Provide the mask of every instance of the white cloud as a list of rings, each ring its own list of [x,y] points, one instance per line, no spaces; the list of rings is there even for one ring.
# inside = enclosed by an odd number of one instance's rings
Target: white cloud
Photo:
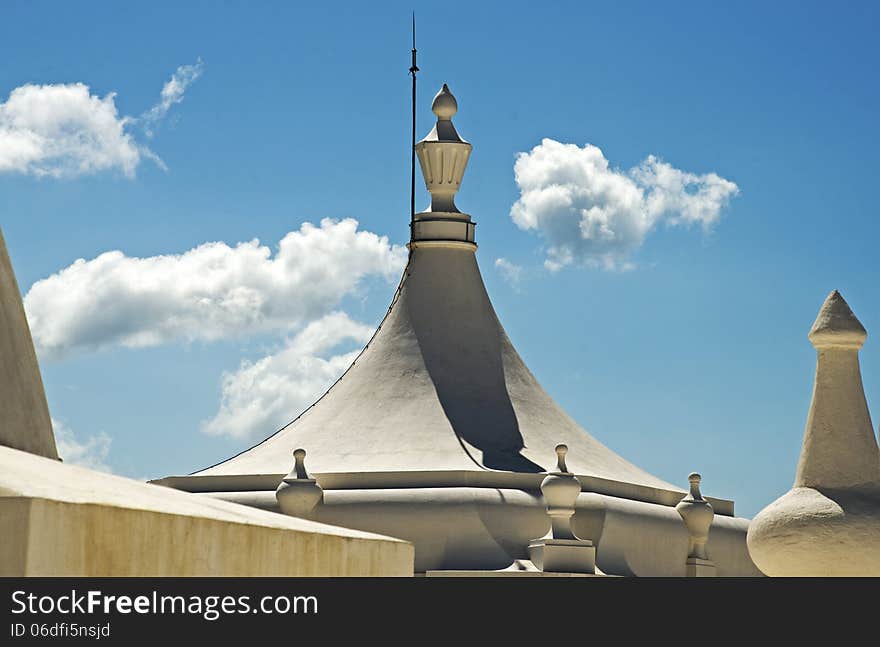
[[[165,165],[159,157],[147,147],[137,142],[129,130],[138,119],[120,115],[115,103],[115,92],[102,97],[91,93],[90,88],[82,83],[40,85],[26,84],[11,91],[6,101],[0,104],[0,173],[16,173],[59,178],[116,170],[132,178],[142,158],[150,159],[164,169]],[[162,89],[159,102],[143,116],[148,136],[152,136],[152,129],[173,105],[182,101],[187,87],[201,74],[202,64],[200,59],[195,65],[180,66]]]
[[[105,472],[112,472],[111,468],[104,462],[109,452],[112,439],[104,432],[89,437],[81,441],[67,425],[53,418],[52,422],[59,456],[67,463]]]
[[[397,278],[406,261],[406,250],[373,233],[359,230],[357,221],[323,219],[318,227],[308,222],[283,237],[274,256],[268,247],[254,240],[231,247],[223,242],[205,243],[182,254],[140,258],[127,256],[121,251],[108,251],[90,260],[80,259],[61,271],[32,285],[24,301],[35,345],[42,359],[57,358],[76,350],[93,350],[108,346],[145,347],[176,341],[214,340],[261,332],[293,330],[333,310],[344,296],[353,293],[367,277],[380,275],[390,282]]]
[[[508,284],[515,289],[518,289],[523,271],[522,267],[509,261],[503,257],[495,259],[495,267]]]
[[[546,265],[551,271],[572,264],[598,265],[608,269],[627,269],[633,266],[627,259],[642,245],[647,235],[661,222],[671,225],[699,225],[708,230],[719,218],[722,210],[739,191],[736,184],[713,173],[698,175],[679,170],[653,156],[627,172],[611,168],[600,148],[587,144],[581,147],[544,138],[531,152],[518,154],[515,166],[515,178],[521,194],[511,209],[511,217],[520,229],[537,231],[548,243]]]
[[[203,423],[202,431],[208,434],[245,438],[277,430],[315,401],[349,366],[373,333],[373,328],[353,321],[342,312],[333,312],[311,323],[289,340],[280,351],[253,362],[243,362],[237,371],[223,374],[220,408],[213,418]],[[332,353],[342,344],[350,347],[353,343],[357,346],[352,351]]]
[[[147,136],[152,137],[155,124],[165,117],[172,105],[182,102],[186,90],[194,81],[200,77],[203,71],[203,62],[199,58],[194,65],[180,65],[172,75],[171,79],[164,84],[160,96],[160,101],[144,114],[145,129]]]
[[[104,170],[117,169],[132,177],[144,151],[125,130],[131,119],[119,116],[112,92],[103,98],[91,94],[88,86],[81,83],[51,85],[24,85],[13,90],[5,103],[0,103],[0,173],[12,172],[42,176],[62,177],[93,173]]]

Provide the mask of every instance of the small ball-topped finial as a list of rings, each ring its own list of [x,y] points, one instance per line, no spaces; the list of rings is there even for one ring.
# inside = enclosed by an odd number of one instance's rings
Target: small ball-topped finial
[[[563,444],[558,444],[555,449],[557,456],[557,471],[563,473],[569,473],[565,462],[565,457],[568,451],[567,445]]]
[[[449,89],[446,83],[433,99],[432,110],[439,120],[450,120],[455,114],[458,108],[456,99]]]
[[[540,486],[551,522],[550,531],[544,537],[531,541],[528,548],[529,557],[538,569],[545,572],[594,573],[596,549],[591,540],[581,539],[576,535],[572,526],[572,519],[576,510],[576,503],[581,491],[581,485],[576,476],[568,471],[564,461],[569,447],[563,443],[555,446],[557,457],[557,472],[551,472],[546,475]]]
[[[701,474],[693,472],[688,475],[690,487],[690,492],[682,498],[675,508],[680,515],[689,533],[689,541],[688,554],[686,562],[686,575],[691,576],[714,575],[714,565],[710,563],[706,548],[710,529],[714,516],[714,510],[710,503],[702,497],[699,486],[701,482]]]

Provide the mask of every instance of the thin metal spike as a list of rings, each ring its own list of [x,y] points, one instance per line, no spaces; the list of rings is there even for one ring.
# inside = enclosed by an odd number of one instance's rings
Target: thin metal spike
[[[411,196],[410,204],[411,210],[410,233],[410,240],[412,243],[414,232],[415,200],[415,167],[416,155],[415,151],[416,137],[416,75],[419,70],[417,63],[416,34],[415,15],[413,11],[412,18],[412,62],[409,71],[412,77],[412,122],[411,145]]]

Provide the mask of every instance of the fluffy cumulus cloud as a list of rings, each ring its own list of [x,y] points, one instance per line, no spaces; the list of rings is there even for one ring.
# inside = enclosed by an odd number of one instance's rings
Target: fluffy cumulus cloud
[[[131,178],[143,158],[151,159],[164,168],[160,159],[147,147],[137,142],[130,130],[138,120],[132,117],[120,115],[115,102],[115,93],[109,93],[102,97],[92,93],[89,87],[82,83],[39,85],[27,84],[12,90],[5,102],[0,103],[0,173],[14,173],[61,178],[115,170]],[[164,116],[172,105],[181,101],[186,88],[201,72],[201,61],[195,65],[180,67],[164,87],[158,104],[143,117],[151,129]]]
[[[677,169],[652,155],[628,172],[612,168],[599,147],[587,144],[582,147],[546,139],[528,153],[519,153],[514,167],[515,179],[521,194],[511,209],[511,217],[519,228],[539,233],[547,241],[547,257],[545,264],[551,271],[573,264],[597,265],[609,269],[625,269],[631,266],[630,257],[642,244],[648,234],[661,223],[672,225],[698,225],[708,230],[719,218],[723,209],[738,192],[736,184],[713,173],[699,175]]]
[[[74,433],[65,423],[53,418],[52,423],[55,434],[58,453],[65,463],[73,464],[105,472],[112,472],[111,468],[105,462],[110,449],[111,439],[107,434],[102,432],[83,439],[78,438]]]
[[[165,83],[161,91],[159,102],[143,115],[147,135],[152,137],[155,125],[164,118],[172,106],[183,101],[186,90],[194,81],[200,77],[203,71],[203,63],[200,58],[194,65],[180,65],[172,75],[170,80]]]
[[[318,227],[308,222],[283,237],[275,253],[256,239],[233,247],[221,242],[205,243],[182,254],[132,258],[119,251],[109,251],[89,260],[82,259],[30,287],[24,301],[35,344],[42,359],[57,358],[76,350],[93,350],[108,346],[145,347],[176,341],[208,341],[264,332],[293,330],[332,311],[344,296],[353,293],[367,276],[379,276],[393,282],[406,262],[406,250],[373,233],[358,229],[358,221],[323,219]]]
[[[363,344],[367,343],[373,332],[373,328],[353,321],[342,312],[332,312],[308,324],[297,334],[289,339],[277,353],[264,357],[255,362],[244,361],[237,371],[223,374],[221,403],[215,416],[203,424],[202,431],[208,434],[246,438],[278,429],[316,400],[344,371],[354,360]]]
[[[6,102],[0,104],[0,172],[9,172],[58,177],[87,174],[116,168],[129,176],[133,175],[144,151],[125,130],[131,119],[119,116],[112,93],[102,98],[92,94],[87,86],[81,83],[51,85],[25,85],[12,90]]]

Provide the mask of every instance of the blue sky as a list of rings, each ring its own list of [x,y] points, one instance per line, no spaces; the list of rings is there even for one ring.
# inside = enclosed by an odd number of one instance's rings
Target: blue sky
[[[88,262],[113,249],[125,254],[109,288],[96,264],[76,269],[74,289],[55,280],[28,303],[29,316],[43,316],[36,335],[71,317],[88,330],[60,340],[65,352],[53,353],[38,345],[51,412],[84,458],[137,478],[190,472],[225,458],[275,430],[242,428],[240,405],[248,375],[304,371],[300,384],[288,385],[283,405],[298,402],[336,371],[385,311],[394,286],[399,249],[408,236],[409,20],[414,7],[418,21],[420,78],[419,133],[430,130],[430,97],[446,81],[460,101],[455,126],[475,147],[457,204],[477,220],[478,258],[493,302],[513,342],[546,389],[591,433],[639,466],[684,487],[688,471],[701,470],[706,493],[737,500],[737,513],[750,516],[791,486],[811,393],[814,353],[805,336],[826,294],[838,287],[870,333],[861,356],[866,396],[880,418],[880,297],[877,252],[878,58],[876,4],[736,3],[455,3],[309,4],[246,2],[131,5],[10,2],[0,23],[5,63],[0,69],[0,100],[10,113],[15,89],[83,83],[90,89],[77,97],[36,90],[15,100],[112,99],[122,129],[99,144],[138,158],[133,169],[120,162],[55,150],[31,164],[0,149],[1,224],[23,293],[82,258]],[[579,147],[596,145],[620,178],[652,155],[680,172],[734,182],[739,191],[706,218],[683,225],[675,208],[656,220],[609,269],[587,252],[559,270],[546,267],[553,228],[522,229],[510,216],[521,196],[513,164],[546,138]],[[326,231],[340,246],[321,252],[353,264],[358,281],[328,280],[329,295],[301,294],[302,285],[267,271],[267,322],[214,321],[171,326],[194,293],[161,284],[154,304],[125,292],[125,279],[146,271],[153,281],[169,280],[158,259],[222,240],[219,263],[241,260],[235,244],[259,239],[275,256],[280,240],[293,231],[298,264],[314,239],[299,228],[325,218],[358,220],[357,232]],[[161,109],[162,87],[188,73],[195,77]],[[113,329],[103,327],[99,293],[119,305]],[[319,344],[302,332],[311,324],[336,332]],[[509,281],[495,264],[500,257],[519,268],[519,281]],[[159,309],[165,329],[150,339],[148,334]],[[73,123],[83,124],[79,108],[63,105]],[[355,261],[344,241],[360,241]],[[71,147],[95,141],[73,138]]]

